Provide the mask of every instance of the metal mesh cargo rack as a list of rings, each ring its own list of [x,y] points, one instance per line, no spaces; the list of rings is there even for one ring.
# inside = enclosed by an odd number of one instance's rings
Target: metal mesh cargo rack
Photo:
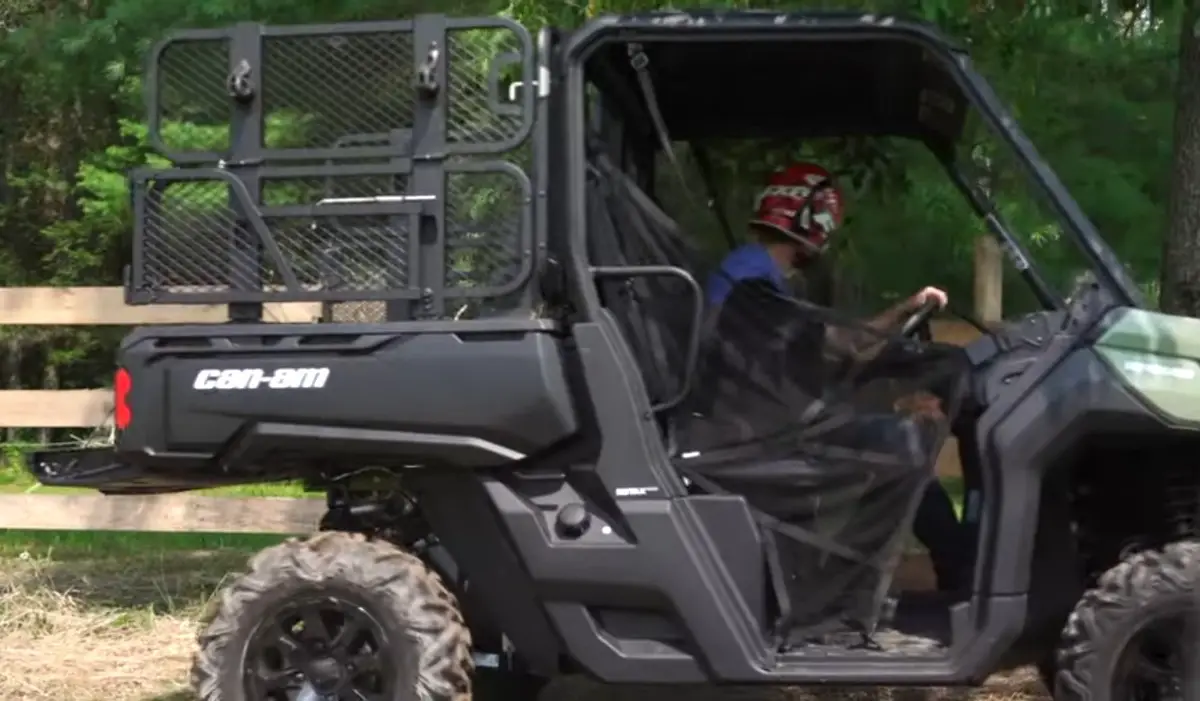
[[[536,54],[530,36],[521,26],[503,18],[459,19],[424,14],[408,21],[289,26],[242,24],[223,29],[180,31],[151,51],[147,85],[151,143],[177,167],[136,172],[132,177],[135,224],[133,261],[127,274],[127,302],[251,305],[267,302],[308,301],[403,309],[388,316],[446,318],[461,312],[461,301],[496,303],[517,294],[532,275],[537,248],[534,188],[536,91],[520,87],[535,85]]]
[[[495,154],[513,150],[528,137],[534,122],[534,90],[513,90],[511,86],[535,83],[535,54],[529,33],[517,23],[503,18],[459,19],[425,14],[411,21],[367,22],[320,25],[272,26],[245,23],[224,29],[188,30],[175,33],[152,50],[147,74],[150,143],[177,165],[296,160],[352,159],[419,155],[425,158],[472,154]],[[397,129],[413,129],[420,137],[405,145],[386,140],[349,147],[336,143],[350,135],[388,134]]]

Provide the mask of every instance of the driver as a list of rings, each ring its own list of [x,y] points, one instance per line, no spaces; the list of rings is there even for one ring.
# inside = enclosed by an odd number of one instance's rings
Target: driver
[[[832,234],[843,222],[843,198],[830,172],[815,163],[799,162],[770,175],[749,226],[751,241],[730,252],[707,282],[705,293],[710,307],[719,309],[712,327],[723,338],[732,338],[735,348],[730,354],[743,366],[736,395],[726,389],[721,401],[727,413],[740,414],[740,421],[754,422],[753,414],[763,415],[761,402],[744,395],[766,394],[782,398],[787,390],[769,372],[744,372],[749,365],[764,366],[753,359],[761,350],[752,346],[785,343],[789,380],[810,397],[822,397],[830,376],[824,371],[831,346],[860,359],[883,346],[878,336],[868,338],[846,326],[805,320],[788,299],[796,296],[789,281],[825,253]],[[958,591],[968,585],[969,543],[949,496],[940,482],[930,481],[915,517],[913,532],[930,551],[940,591]],[[882,333],[894,332],[897,325],[930,301],[943,308],[948,301],[946,292],[930,285],[873,318],[860,323]],[[929,394],[920,394],[893,408],[903,413],[940,415],[939,402]],[[783,427],[777,407],[769,428],[755,427],[760,436]],[[725,388],[734,383],[720,381],[721,365],[731,361],[719,359],[708,368]],[[878,430],[887,431],[895,421],[887,417]],[[765,367],[778,366],[774,356],[768,356]]]
[[[800,162],[773,173],[759,198],[756,212],[750,224],[752,242],[743,245],[726,256],[717,273],[710,277],[706,290],[709,305],[721,305],[740,283],[767,284],[780,293],[791,295],[796,292],[787,281],[819,258],[826,251],[832,234],[841,225],[843,218],[842,196],[827,169],[812,163]],[[867,327],[886,332],[928,302],[935,302],[940,309],[949,300],[944,290],[929,286],[873,318],[862,322]]]

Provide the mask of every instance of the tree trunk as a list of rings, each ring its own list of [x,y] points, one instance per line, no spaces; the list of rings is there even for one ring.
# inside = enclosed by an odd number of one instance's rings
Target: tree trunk
[[[1172,178],[1168,206],[1168,226],[1163,249],[1160,306],[1167,313],[1200,316],[1200,0],[1186,0],[1180,39],[1176,101]]]

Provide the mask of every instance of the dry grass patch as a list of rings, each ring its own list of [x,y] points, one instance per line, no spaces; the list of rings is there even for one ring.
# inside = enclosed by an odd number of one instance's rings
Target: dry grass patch
[[[30,557],[7,559],[0,570],[0,701],[169,701],[190,699],[186,691],[187,670],[194,645],[196,616],[229,570],[240,567],[245,557],[229,558],[184,553],[133,561],[87,560],[64,563]]]
[[[195,701],[187,689],[187,674],[194,645],[197,616],[231,573],[243,570],[248,551],[237,549],[214,552],[162,551],[132,555],[126,549],[119,557],[91,551],[61,561],[47,555],[0,558],[0,701]],[[983,690],[867,689],[782,690],[647,686],[612,688],[577,679],[556,680],[542,697],[543,701],[834,701],[1030,701],[1045,696],[1034,674],[1024,671],[995,677]]]

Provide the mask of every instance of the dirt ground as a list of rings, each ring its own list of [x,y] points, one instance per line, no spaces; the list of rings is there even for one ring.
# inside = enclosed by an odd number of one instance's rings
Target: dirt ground
[[[186,682],[197,616],[228,574],[244,565],[245,554],[161,553],[141,559],[99,559],[64,562],[25,556],[0,561],[0,701],[192,701]],[[822,699],[919,701],[947,699],[1006,701],[1045,696],[1034,675],[1024,671],[992,679],[982,690],[773,690],[642,687],[611,688],[578,679],[557,680],[541,698],[548,701],[668,701],[676,694],[679,701],[736,701]],[[905,576],[922,577],[919,565]]]

